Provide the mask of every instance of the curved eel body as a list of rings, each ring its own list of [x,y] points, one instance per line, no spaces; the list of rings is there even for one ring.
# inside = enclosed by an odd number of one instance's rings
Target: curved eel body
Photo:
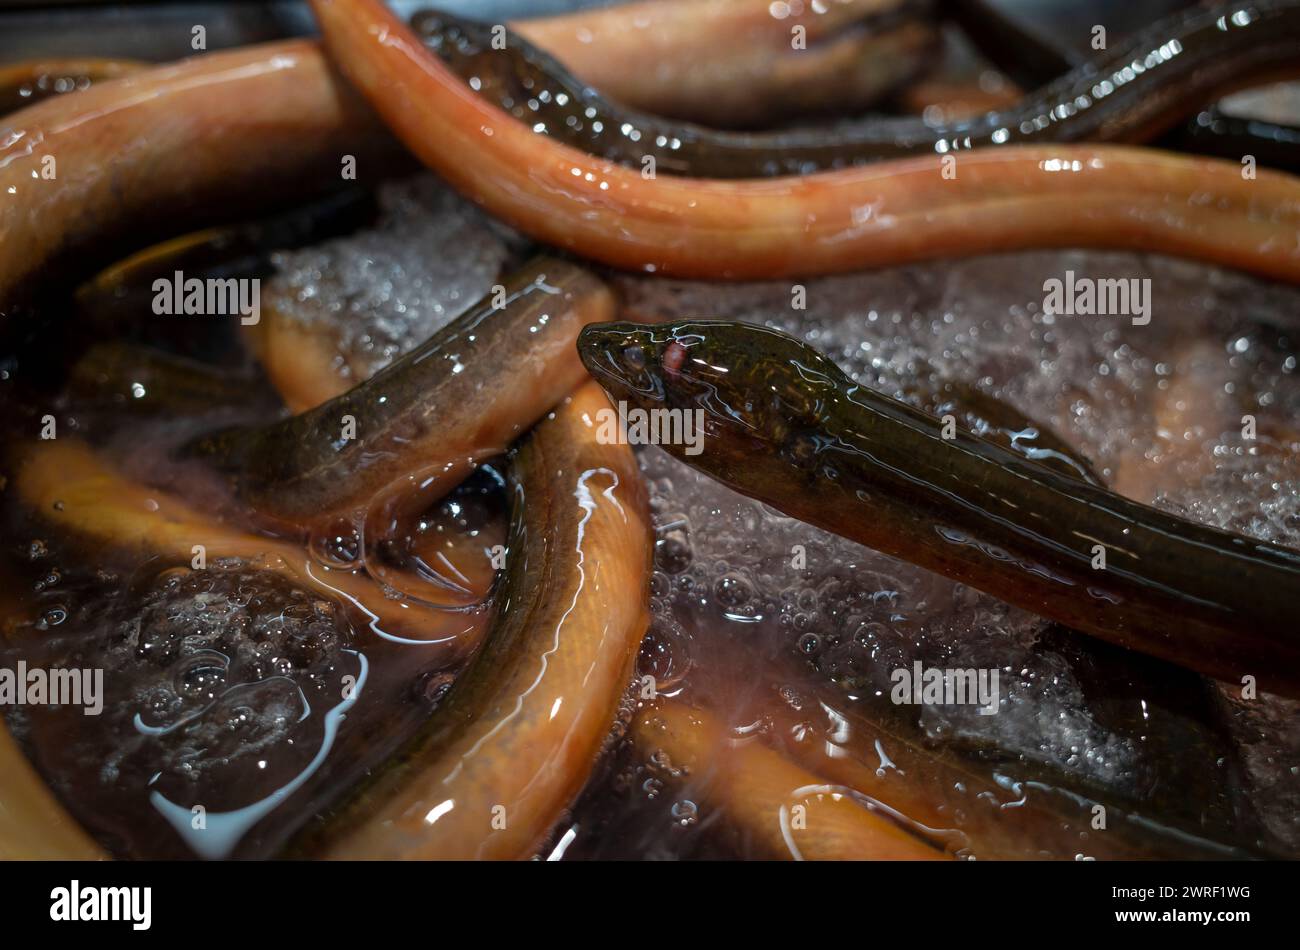
[[[713,715],[670,699],[640,712],[632,727],[638,746],[665,769],[701,779],[704,799],[724,812],[728,820],[738,826],[748,844],[755,845],[769,856],[811,860],[936,860],[948,857],[941,845],[928,841],[858,799],[854,792],[803,769],[753,738],[732,739]]]
[[[86,445],[69,439],[39,443],[23,461],[14,482],[23,502],[48,522],[90,542],[185,564],[195,557],[194,545],[202,545],[206,559],[237,558],[276,571],[307,588],[361,610],[381,631],[408,639],[447,644],[449,660],[473,643],[483,623],[481,602],[487,592],[481,587],[440,603],[389,598],[378,584],[363,572],[323,565],[301,545],[251,534],[209,517],[178,497],[137,484],[106,463]]]
[[[373,168],[394,154],[394,145],[367,107],[337,77],[313,42],[293,41],[208,54],[92,86],[74,95],[47,100],[0,119],[0,312],[26,283],[75,253],[82,268],[85,256],[117,237],[141,243],[198,221],[233,220],[266,208],[266,202],[291,200],[341,185],[344,156],[355,156],[359,168]]]
[[[917,117],[880,117],[846,120],[828,128],[743,133],[721,131],[628,111],[583,83],[547,54],[514,35],[504,50],[493,47],[490,27],[431,12],[413,20],[413,26],[439,56],[482,95],[534,129],[574,147],[641,170],[651,158],[655,169],[694,177],[729,179],[802,174],[924,154],[959,154],[974,148],[1050,142],[1145,142],[1156,138],[1176,121],[1198,111],[1209,100],[1260,81],[1300,71],[1300,1],[1280,0],[1251,8],[1238,23],[1224,16],[1237,10],[1235,3],[1165,19],[1022,99],[1014,105],[954,123],[936,125]]]
[[[331,340],[316,330],[288,318],[273,304],[267,302],[262,304],[261,319],[257,325],[245,329],[244,340],[288,409],[296,415],[308,412],[347,393],[353,382],[337,370],[338,350]]]
[[[505,451],[509,444],[583,379],[584,371],[573,346],[583,325],[612,317],[615,302],[609,290],[586,270],[554,258],[538,258],[490,295],[414,350],[348,392],[309,411],[263,428],[229,430],[198,440],[187,451],[211,459],[232,474],[236,494],[263,514],[298,525],[356,515],[382,494],[409,487],[426,502],[452,488],[482,460]]]
[[[644,409],[698,410],[704,425],[702,451],[688,456],[680,445],[667,445],[668,451],[734,489],[819,527],[934,571],[1082,632],[1232,682],[1253,676],[1262,690],[1300,697],[1300,641],[1293,622],[1300,604],[1300,552],[1189,522],[1056,472],[959,429],[946,439],[940,420],[851,382],[836,365],[803,343],[774,330],[742,324],[691,322],[647,328],[628,323],[586,329],[579,344],[586,366],[614,398]]]
[[[926,16],[931,5],[925,0],[841,0],[828,4],[773,4],[766,0],[644,0],[601,9],[513,22],[510,28],[555,56],[584,81],[616,101],[660,115],[727,127],[753,127],[818,111],[860,111],[918,74],[936,47],[937,34]]]
[[[616,267],[686,276],[741,279],[816,275],[969,253],[1056,246],[1127,248],[1187,255],[1290,281],[1300,280],[1300,248],[1294,238],[1300,219],[1300,180],[1267,171],[1245,181],[1237,165],[1114,146],[1019,146],[913,159],[799,177],[736,182],[656,176],[652,178],[544,138],[476,95],[378,0],[312,0],[327,46],[347,74],[416,156],[489,211],[534,237]]]
[[[630,448],[597,441],[599,415],[612,410],[597,386],[588,383],[557,409],[523,443],[511,468],[512,529],[498,615],[482,649],[451,688],[419,736],[380,777],[358,791],[348,807],[320,831],[337,833],[320,842],[309,832],[290,850],[337,859],[512,859],[533,856],[578,792],[602,747],[632,673],[635,654],[648,621],[646,584],[650,569],[650,518],[637,464]]]

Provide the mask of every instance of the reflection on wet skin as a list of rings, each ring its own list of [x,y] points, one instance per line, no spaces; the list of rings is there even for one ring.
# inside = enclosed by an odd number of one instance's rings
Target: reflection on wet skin
[[[8,705],[0,745],[0,856],[411,858],[1145,859],[1290,857],[1298,853],[1293,609],[1300,555],[1296,358],[1296,179],[1264,168],[1097,142],[1149,141],[1231,87],[1296,68],[1300,25],[1294,0],[1198,9],[1130,35],[1047,88],[962,120],[867,114],[818,128],[733,132],[689,124],[727,113],[740,128],[828,110],[930,105],[920,84],[887,101],[933,54],[937,26],[925,4],[897,0],[802,5],[658,0],[622,35],[623,7],[511,26],[502,50],[488,28],[426,13],[408,29],[375,0],[313,0],[324,40],[204,55],[179,66],[51,63],[0,74],[35,105],[0,121],[1,518],[0,665],[102,672],[94,715],[72,702]],[[149,305],[157,279],[177,294],[184,276],[258,302],[259,314],[164,314]],[[1047,287],[1140,286],[1138,310],[1063,306]],[[749,80],[757,50],[783,77],[779,91]],[[791,26],[809,26],[809,57],[784,55]],[[417,157],[441,174],[383,180]],[[717,65],[702,88],[699,43],[712,44]],[[672,60],[656,71],[636,58],[655,45]],[[44,148],[58,151],[59,175],[41,179]]]

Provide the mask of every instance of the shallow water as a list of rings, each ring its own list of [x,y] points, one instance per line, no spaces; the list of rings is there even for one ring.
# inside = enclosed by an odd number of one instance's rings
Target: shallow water
[[[818,530],[738,495],[651,447],[640,451],[657,530],[651,628],[639,662],[660,693],[714,712],[734,739],[762,738],[815,772],[853,761],[882,774],[917,749],[986,783],[953,790],[913,773],[957,834],[987,811],[1022,855],[1107,856],[1106,835],[1038,837],[1025,805],[1052,800],[1086,826],[1092,803],[1103,803],[1153,853],[1300,852],[1300,736],[1294,703],[1267,696],[1243,702],[1239,691],[1077,636],[982,594]],[[1119,491],[1198,520],[1285,544],[1300,545],[1297,348],[1300,292],[1185,261],[1132,254],[1071,251],[997,255],[807,282],[722,285],[617,277],[627,313],[645,319],[732,318],[795,331],[865,385],[917,402],[947,379],[973,385],[1061,436]],[[181,566],[103,554],[54,535],[6,495],[7,575],[15,580],[4,657],[68,657],[109,668],[109,712],[89,727],[77,711],[26,710],[9,718],[47,778],[83,821],[120,854],[193,854],[179,816],[197,802],[224,821],[228,854],[271,854],[294,828],[387,754],[426,716],[460,662],[377,637],[362,613],[250,564],[232,563],[199,579]],[[382,367],[482,296],[521,249],[518,240],[425,179],[384,192],[385,218],[363,233],[279,256],[264,299],[303,323],[343,317],[337,369],[356,378]],[[554,858],[770,856],[770,849],[738,824],[708,767],[684,775],[652,744],[636,743],[624,724],[549,852]],[[972,706],[897,706],[889,701],[891,671],[919,661],[929,666],[997,669],[1001,685],[997,715],[980,716]],[[1045,311],[1043,282],[1067,273],[1102,278],[1150,278],[1151,323],[1135,327],[1130,316],[1073,316]],[[452,501],[449,530],[482,532],[477,558],[501,535],[499,499],[489,478]],[[87,414],[78,431],[123,462],[142,441],[181,438],[186,421],[121,435]],[[343,677],[357,678],[365,665],[370,680],[354,705],[344,706]],[[980,848],[955,843],[958,854],[980,857]],[[1242,437],[1245,415],[1254,417],[1254,438]],[[6,404],[27,397],[11,382]]]

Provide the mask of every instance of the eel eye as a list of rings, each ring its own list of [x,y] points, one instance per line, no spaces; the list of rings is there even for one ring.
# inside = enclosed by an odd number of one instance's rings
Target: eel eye
[[[625,347],[622,351],[623,363],[626,368],[634,372],[640,372],[645,369],[647,362],[645,350],[639,345],[632,345]]]

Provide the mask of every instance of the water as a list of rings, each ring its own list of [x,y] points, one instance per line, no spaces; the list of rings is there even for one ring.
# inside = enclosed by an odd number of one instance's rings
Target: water
[[[664,697],[711,711],[729,741],[764,741],[814,773],[849,766],[921,784],[956,833],[995,819],[1020,853],[1070,858],[1105,852],[1105,838],[1041,834],[1024,805],[1074,797],[1252,852],[1300,854],[1300,736],[1293,703],[1266,695],[1252,700],[1165,665],[1088,641],[984,595],[781,515],[649,448],[640,452],[656,526],[651,628],[638,663]],[[615,277],[631,316],[733,318],[785,328],[831,356],[860,383],[920,404],[946,380],[972,384],[1058,434],[1120,491],[1187,517],[1280,543],[1300,546],[1297,291],[1185,261],[1135,254],[1070,251],[996,255],[807,282],[799,310],[790,282],[726,285]],[[52,531],[6,495],[6,587],[13,592],[3,656],[96,663],[112,671],[106,715],[88,726],[77,710],[17,710],[8,719],[57,793],[117,854],[183,856],[196,851],[157,796],[187,812],[197,803],[219,818],[229,854],[273,855],[289,833],[388,755],[433,709],[463,661],[375,636],[364,614],[261,565],[233,560],[207,572],[96,550]],[[338,367],[358,379],[387,364],[482,295],[522,251],[516,240],[425,177],[384,192],[385,216],[372,230],[276,258],[281,272],[264,287],[264,303],[337,334]],[[556,858],[768,857],[771,850],[741,825],[725,772],[705,764],[688,770],[633,729],[631,701],[606,755],[546,852]],[[486,478],[442,513],[413,526],[402,550],[432,565],[438,552],[477,557],[502,537],[499,489]],[[981,716],[970,706],[897,706],[889,700],[892,671],[914,664],[998,670],[998,715]],[[1071,271],[1080,277],[1151,279],[1152,322],[1134,327],[1131,316],[1070,316],[1044,310],[1043,282]],[[151,440],[178,441],[192,420],[121,433],[84,413],[76,431],[122,462]],[[985,785],[941,789],[924,766],[955,761]],[[365,657],[370,669],[355,706],[340,709]],[[1173,837],[1153,835],[1155,853],[1180,853]],[[37,404],[8,382],[6,405]],[[491,574],[479,564],[466,572],[484,586]]]

